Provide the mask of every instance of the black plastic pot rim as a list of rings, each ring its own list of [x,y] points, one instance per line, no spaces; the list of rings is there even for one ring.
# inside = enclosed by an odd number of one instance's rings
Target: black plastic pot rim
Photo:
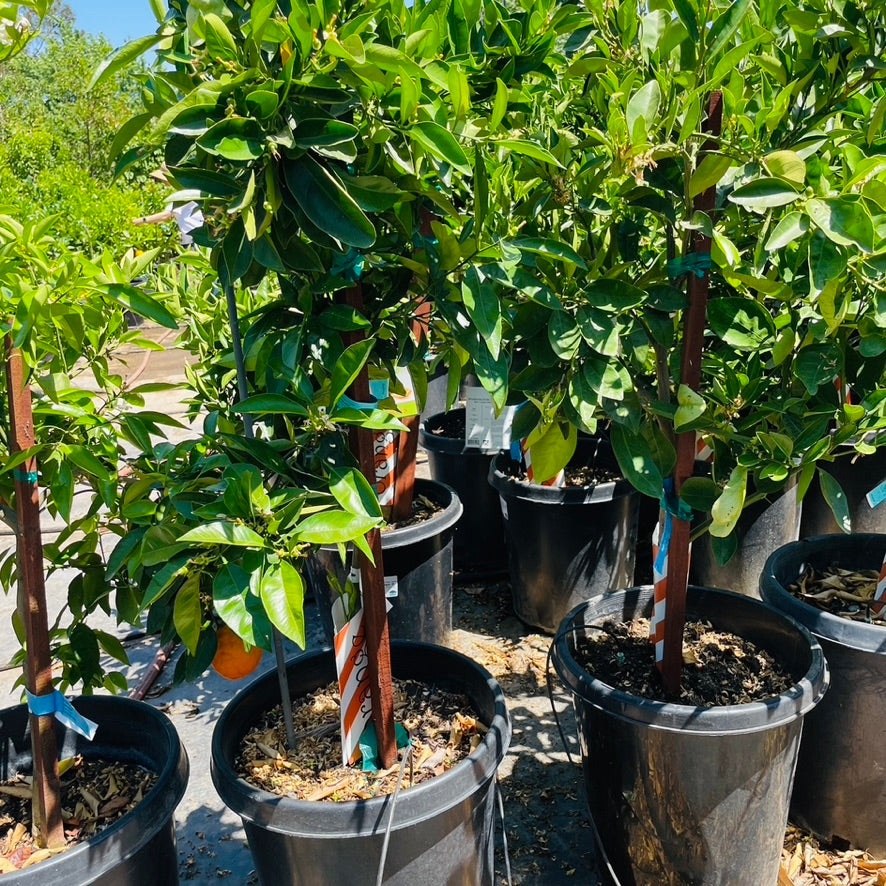
[[[457,494],[453,488],[438,481],[420,478],[415,480],[415,494],[420,494],[443,506],[443,510],[434,514],[428,519],[405,527],[381,531],[382,550],[392,549],[407,546],[442,533],[454,526],[462,515],[463,507]]]
[[[274,669],[258,677],[237,693],[225,707],[213,731],[211,760],[213,781],[220,794],[219,781],[231,785],[243,801],[239,807],[231,803],[232,790],[222,796],[223,801],[238,815],[272,832],[303,837],[339,839],[366,836],[357,830],[323,833],[323,828],[298,830],[290,826],[276,827],[273,821],[251,815],[247,807],[284,807],[306,821],[334,818],[338,822],[375,823],[376,827],[386,824],[391,795],[353,801],[313,801],[281,796],[256,787],[238,775],[221,753],[221,736],[239,703],[250,694],[259,683],[278,679]],[[442,774],[419,785],[402,790],[398,798],[392,832],[411,827],[429,816],[420,803],[426,795],[440,793],[441,798],[437,806],[440,811],[458,806],[492,780],[509,744],[511,729],[506,711],[504,695],[497,681],[489,675],[486,681],[494,700],[495,714],[482,741],[470,755]],[[392,640],[392,650],[443,650],[450,659],[472,669],[479,669],[479,665],[471,659],[451,649],[421,642]],[[334,655],[329,647],[295,657],[287,662],[287,671],[293,671],[308,658]],[[503,749],[499,753],[496,738],[502,736]],[[422,811],[413,811],[413,805]]]
[[[504,452],[497,455],[490,465],[488,481],[501,496],[508,498],[536,502],[542,504],[569,505],[580,505],[606,502],[632,494],[637,490],[626,480],[610,481],[599,483],[592,487],[550,487],[509,476],[502,471],[499,465],[503,459],[510,461],[510,453]]]
[[[776,588],[767,589],[778,599],[778,609],[792,618],[813,634],[845,647],[874,653],[886,654],[886,627],[848,619],[822,610],[797,598],[779,581]],[[761,594],[764,594],[764,582],[768,579],[776,583],[775,572],[780,560],[796,556],[800,563],[796,579],[808,561],[811,552],[821,543],[843,547],[863,545],[878,551],[877,561],[882,562],[879,551],[886,551],[886,536],[874,533],[836,533],[810,537],[780,547],[770,555],[765,564],[760,584]],[[853,568],[846,563],[842,568]]]
[[[172,816],[184,793],[187,782],[189,767],[176,731],[168,717],[146,703],[124,697],[95,695],[78,697],[73,700],[74,708],[99,724],[98,740],[103,719],[102,708],[138,706],[140,716],[153,717],[166,741],[162,756],[166,763],[155,773],[157,780],[135,808],[100,833],[33,867],[3,874],[3,882],[12,884],[27,881],[30,877],[32,882],[58,882],[53,877],[70,869],[75,857],[83,854],[99,852],[102,845],[113,840],[124,831],[131,831],[132,843],[127,842],[126,858],[136,854],[157,835],[155,824]],[[173,783],[182,765],[184,776],[180,790],[173,790]],[[0,711],[0,722],[9,711],[23,709],[24,705]],[[106,872],[96,870],[96,875]]]
[[[569,641],[584,628],[584,622],[576,623],[585,611],[605,599],[652,593],[651,586],[616,591],[599,595],[575,607],[563,620],[552,642],[552,661],[559,676],[572,692],[587,703],[611,716],[627,722],[644,724],[651,729],[672,732],[691,732],[707,736],[746,734],[768,729],[776,725],[785,725],[803,716],[819,702],[830,681],[822,650],[816,639],[807,629],[773,607],[754,599],[726,590],[707,588],[689,588],[709,593],[722,594],[758,608],[764,618],[781,620],[803,635],[810,645],[811,663],[806,675],[780,695],[767,700],[738,705],[725,705],[708,708],[651,700],[622,691],[592,676],[574,659]],[[726,726],[724,721],[738,718],[751,722],[747,727]],[[818,690],[809,675],[820,672],[824,674]]]
[[[421,422],[419,429],[419,443],[424,449],[447,454],[458,455],[471,452],[481,454],[489,454],[475,447],[470,448],[466,446],[464,438],[433,434],[428,428],[447,415],[466,411],[464,407],[459,407],[448,411],[434,414]]]

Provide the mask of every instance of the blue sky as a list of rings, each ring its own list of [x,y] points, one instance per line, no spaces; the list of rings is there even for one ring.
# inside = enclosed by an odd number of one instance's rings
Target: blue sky
[[[84,31],[95,34],[103,33],[110,43],[116,48],[129,40],[156,32],[157,24],[148,0],[65,0],[74,14],[77,27]]]

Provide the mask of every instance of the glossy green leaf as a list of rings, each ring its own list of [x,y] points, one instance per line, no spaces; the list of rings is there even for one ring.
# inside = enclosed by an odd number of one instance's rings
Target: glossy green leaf
[[[173,611],[173,618],[176,632],[188,650],[193,656],[196,652],[203,620],[202,609],[200,599],[200,573],[192,573],[185,580],[175,596]]]
[[[177,322],[174,316],[162,305],[156,300],[131,285],[114,283],[101,290],[123,307],[166,328],[177,329]]]
[[[726,343],[740,350],[754,351],[766,347],[771,347],[774,342],[776,331],[770,313],[758,302],[752,298],[726,297],[711,300],[708,304],[708,317],[711,328]]]
[[[333,368],[330,383],[330,408],[335,407],[341,397],[355,380],[366,362],[372,350],[374,342],[372,338],[368,338],[355,343],[346,349],[341,355]]]
[[[843,488],[834,476],[820,466],[817,473],[822,494],[832,513],[837,524],[843,532],[848,533],[852,531],[851,519],[848,502]]]
[[[741,514],[745,501],[747,481],[747,468],[737,465],[732,471],[722,492],[711,508],[711,516],[712,520],[709,531],[712,536],[719,537],[726,537],[732,532]]]
[[[257,548],[262,548],[266,545],[264,539],[249,527],[244,524],[225,521],[214,521],[193,528],[179,537],[179,542],[193,544],[216,545],[230,545]]]
[[[503,148],[511,152],[562,168],[562,164],[557,159],[550,151],[534,142],[524,139],[514,139],[508,138],[498,140],[493,143],[494,147],[499,148]]]
[[[496,88],[490,120],[489,126],[491,131],[497,130],[501,123],[507,110],[508,102],[508,90],[506,85],[500,78],[496,78]]]
[[[229,61],[236,61],[238,56],[238,50],[231,33],[221,18],[213,12],[205,12],[203,18],[206,50],[212,58]]]
[[[695,510],[705,513],[709,513],[721,491],[718,485],[711,478],[696,476],[684,479],[680,492],[680,498]]]
[[[789,204],[793,202],[798,198],[799,194],[787,181],[776,178],[761,177],[737,188],[730,193],[728,199],[732,202],[750,209],[759,211]]]
[[[304,611],[303,607],[304,595],[304,587],[301,574],[286,560],[269,566],[262,575],[260,586],[260,597],[267,616],[280,633],[296,643],[303,650],[306,645]]]
[[[213,582],[213,606],[220,617],[237,635],[250,645],[259,647],[268,651],[272,651],[272,627],[259,598],[251,592],[251,575],[236,563],[227,563],[217,573]]]
[[[305,156],[284,164],[284,173],[291,195],[310,221],[318,228],[345,245],[361,249],[369,248],[375,243],[376,234],[374,226],[345,189],[340,180],[309,156]]]
[[[725,173],[732,164],[732,159],[721,154],[709,153],[704,156],[701,162],[691,175],[688,186],[688,197],[694,197],[719,183]]]
[[[565,243],[551,239],[532,237],[522,237],[511,241],[513,245],[522,251],[540,255],[546,258],[557,261],[586,270],[587,266],[581,256]]]
[[[421,147],[434,156],[446,162],[463,173],[470,174],[471,166],[465,153],[450,131],[432,121],[421,121],[409,129],[409,134]]]
[[[709,42],[707,51],[711,57],[719,52],[729,41],[738,29],[750,6],[750,0],[734,0],[727,10],[715,19],[706,37]]]
[[[164,39],[162,34],[154,34],[139,38],[128,43],[116,50],[103,61],[93,75],[88,87],[90,91],[94,89],[106,80],[123,70],[133,61]]]
[[[825,234],[832,242],[845,246],[855,246],[865,252],[874,252],[874,231],[872,219],[861,200],[848,197],[812,199],[807,202],[806,208],[811,219]]]
[[[379,519],[383,516],[375,491],[360,471],[353,468],[332,468],[330,472],[331,478],[329,489],[335,499],[344,510],[355,514],[359,514]]]
[[[809,222],[808,217],[799,212],[790,212],[781,219],[771,233],[764,247],[767,252],[772,252],[782,249],[795,240],[803,236],[809,229]]]
[[[643,124],[640,140],[645,142],[649,130],[657,115],[661,101],[661,90],[656,80],[650,80],[632,95],[627,105],[626,114],[627,129],[629,137],[636,140],[638,135],[637,125],[641,120]]]
[[[577,443],[577,431],[571,424],[563,426],[557,421],[548,426],[539,438],[532,442],[529,448],[534,478],[536,482],[542,483],[556,476],[568,463],[574,454]]]
[[[257,159],[265,153],[264,136],[259,126],[251,118],[229,117],[215,124],[197,139],[197,144],[207,153],[234,161],[249,161]]]
[[[608,311],[623,311],[640,305],[646,299],[646,293],[641,289],[620,280],[605,278],[600,278],[589,282],[584,291],[584,299],[589,306],[598,308]]]
[[[703,397],[684,384],[680,384],[677,391],[677,407],[674,417],[674,427],[677,432],[685,431],[693,422],[704,414],[706,409],[706,403]]]
[[[309,118],[298,121],[294,134],[294,141],[297,146],[306,148],[319,147],[329,147],[352,142],[359,134],[357,127],[349,123],[335,119]]]
[[[356,514],[335,510],[322,512],[308,516],[299,524],[298,531],[299,537],[302,541],[317,544],[335,544],[349,541],[364,535],[377,524],[377,518],[361,514]]]
[[[773,176],[787,180],[799,186],[804,184],[806,176],[806,163],[795,151],[787,150],[778,150],[766,155],[764,159],[765,166]]]
[[[244,414],[285,414],[307,416],[308,412],[306,407],[300,402],[286,395],[280,394],[259,394],[247,398],[233,405],[232,410],[237,413]]]
[[[106,482],[112,478],[112,472],[83,444],[65,444],[62,448],[63,454],[72,464],[88,474]]]
[[[666,452],[667,441],[650,425],[651,433],[634,434],[621,424],[613,423],[610,430],[610,436],[614,454],[624,477],[641,493],[656,499],[661,498],[664,476],[670,471],[663,471],[662,467],[670,461]],[[670,447],[672,455],[674,447]]]

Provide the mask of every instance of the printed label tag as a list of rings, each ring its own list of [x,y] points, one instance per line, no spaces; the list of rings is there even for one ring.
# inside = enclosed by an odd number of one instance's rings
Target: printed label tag
[[[511,406],[505,408],[497,418],[491,396],[486,390],[480,387],[470,387],[466,393],[466,414],[465,447],[475,448],[485,452],[495,452],[510,446],[510,433],[515,407]]]
[[[385,597],[389,599],[396,598],[398,595],[398,576],[384,576]]]
[[[886,480],[884,480],[870,491],[866,494],[866,499],[869,505],[872,509],[875,508],[886,500]]]

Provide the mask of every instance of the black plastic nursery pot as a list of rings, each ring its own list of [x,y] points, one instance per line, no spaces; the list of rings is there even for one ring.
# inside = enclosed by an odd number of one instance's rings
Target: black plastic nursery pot
[[[767,559],[777,548],[800,538],[801,511],[805,509],[805,500],[802,505],[798,500],[798,491],[795,483],[773,501],[759,501],[750,505],[742,512],[737,525],[739,540],[738,550],[726,564],[718,563],[712,549],[711,538],[707,533],[693,543],[690,564],[690,581],[699,585],[724,588],[753,597],[759,597],[759,578]]]
[[[865,496],[886,477],[886,448],[881,447],[873,454],[856,458],[840,456],[831,463],[819,462],[819,469],[827,472],[837,480],[845,494],[852,533],[886,533],[886,501],[871,509]],[[839,532],[843,529],[837,523],[822,494],[817,472],[803,500],[800,539]]]
[[[636,588],[597,597],[576,608],[564,620],[551,647],[554,669],[573,694],[589,810],[603,861],[619,886],[690,886],[772,886],[776,882],[794,772],[804,716],[819,702],[828,685],[827,667],[820,646],[806,629],[759,601],[730,592],[690,586],[687,601],[687,616],[707,620],[717,629],[731,631],[770,652],[792,675],[796,682],[783,694],[757,703],[707,708],[653,701],[622,692],[592,677],[573,657],[576,633],[608,620],[623,621],[652,615],[652,587]]]
[[[419,443],[426,452],[432,479],[444,483],[455,490],[463,506],[463,516],[454,529],[454,565],[457,570],[465,572],[504,572],[507,567],[504,527],[498,495],[487,483],[490,465],[496,454],[466,447],[464,438],[446,436],[435,432],[445,427],[448,419],[460,416],[464,422],[465,408],[461,408],[433,415],[423,422],[419,432]]]
[[[77,698],[73,704],[81,714],[99,724],[92,742],[59,724],[55,724],[60,760],[81,754],[86,758],[137,764],[158,775],[156,783],[133,810],[94,838],[32,867],[2,875],[3,884],[38,886],[153,886],[179,883],[174,821],[174,812],[184,793],[188,779],[189,766],[184,748],[173,726],[166,716],[147,704],[127,698],[107,696],[91,696]],[[0,711],[0,738],[3,750],[0,756],[0,779],[10,778],[19,773],[31,774],[33,763],[26,705]]]
[[[416,524],[382,532],[382,554],[389,602],[388,621],[391,638],[434,643],[446,643],[452,628],[453,540],[454,529],[462,514],[462,505],[454,490],[444,484],[424,479],[415,479],[415,494],[425,496],[443,508],[429,519]],[[316,596],[327,640],[331,642],[334,635],[331,607],[337,593],[328,576],[333,575],[339,587],[344,587],[351,565],[342,561],[337,547],[328,545],[315,553],[309,566],[309,580]]]
[[[390,823],[390,839],[384,866],[383,882],[392,886],[414,886],[418,884],[464,884],[493,886],[496,771],[508,748],[511,730],[502,690],[485,669],[457,652],[434,645],[394,641],[391,647],[393,676],[413,679],[467,694],[489,729],[475,752],[442,775],[400,793],[391,823],[391,796],[350,802],[307,801],[281,797],[258,789],[239,777],[232,766],[243,737],[261,714],[280,702],[278,676],[272,671],[260,677],[235,696],[226,707],[215,728],[212,741],[211,772],[216,789],[227,806],[242,818],[260,882],[266,886],[373,886],[377,882],[386,831]],[[287,663],[290,692],[293,699],[335,679],[335,664],[330,650],[305,654]]]
[[[759,582],[762,598],[806,627],[820,641],[831,672],[831,687],[824,701],[807,719],[799,758],[791,808],[792,818],[825,840],[840,839],[860,848],[867,848],[878,857],[886,855],[886,761],[882,752],[886,714],[886,627],[851,620],[821,610],[794,597],[786,588],[797,580],[804,565],[880,570],[886,548],[886,535],[864,534],[837,535],[810,538],[782,547],[770,557]]]
[[[575,605],[607,590],[629,586],[633,583],[636,533],[639,495],[627,480],[603,482],[591,488],[561,488],[542,486],[510,475],[511,457],[503,452],[491,464],[488,481],[499,494],[506,532],[510,578],[515,612],[523,622],[553,634],[563,618]],[[619,472],[608,441],[596,438],[580,438],[571,466],[595,465]]]

